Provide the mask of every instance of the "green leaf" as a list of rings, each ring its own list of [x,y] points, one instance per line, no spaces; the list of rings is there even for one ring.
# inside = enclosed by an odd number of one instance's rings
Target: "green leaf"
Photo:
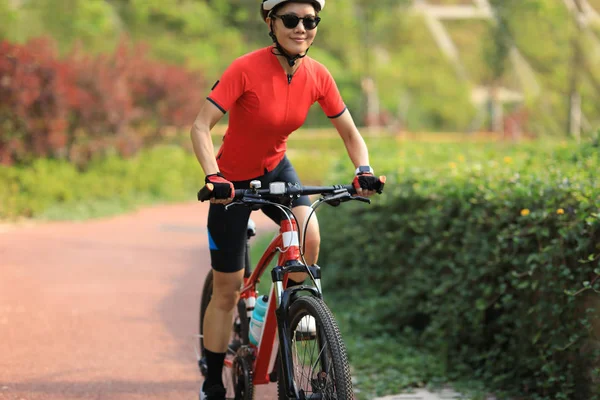
[[[476,309],[480,311],[482,311],[486,309],[487,307],[485,300],[481,299],[477,299],[476,302]]]
[[[518,289],[522,290],[528,288],[530,285],[530,281],[528,280],[522,280],[517,286]]]

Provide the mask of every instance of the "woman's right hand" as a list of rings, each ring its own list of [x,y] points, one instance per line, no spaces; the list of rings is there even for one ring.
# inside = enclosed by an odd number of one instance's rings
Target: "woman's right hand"
[[[228,180],[219,172],[219,173],[207,175],[205,178],[205,183],[210,192],[210,202],[214,204],[227,204],[231,202],[234,196],[235,192],[234,185]]]

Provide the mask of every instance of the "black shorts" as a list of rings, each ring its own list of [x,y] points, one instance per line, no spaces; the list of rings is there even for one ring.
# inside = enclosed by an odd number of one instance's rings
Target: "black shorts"
[[[212,268],[220,272],[235,272],[244,269],[245,255],[247,236],[247,225],[251,210],[243,205],[230,206],[226,212],[224,205],[211,203],[208,216],[208,234]],[[271,182],[281,182],[300,183],[297,173],[288,159],[284,157],[274,170],[267,172],[262,176],[249,180],[232,182],[237,190],[248,188],[252,180],[259,180],[263,188],[267,188]],[[262,211],[278,225],[283,217],[282,211],[274,206],[263,206]],[[310,199],[306,196],[293,200],[292,207],[303,205],[310,206]]]

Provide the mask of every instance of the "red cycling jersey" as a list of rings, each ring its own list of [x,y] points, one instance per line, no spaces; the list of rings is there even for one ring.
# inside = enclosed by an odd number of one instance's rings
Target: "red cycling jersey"
[[[229,124],[217,157],[220,172],[229,180],[240,181],[258,177],[274,169],[284,157],[288,136],[303,124],[310,108],[317,100],[328,118],[338,118],[346,109],[334,80],[326,67],[309,57],[305,57],[292,78],[287,75],[275,55],[271,52],[272,47],[268,47],[247,54],[235,60],[225,71],[207,98],[224,113],[230,111]]]

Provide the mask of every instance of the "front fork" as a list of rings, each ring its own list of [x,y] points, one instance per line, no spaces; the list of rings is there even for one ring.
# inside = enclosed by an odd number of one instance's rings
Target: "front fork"
[[[320,267],[316,265],[312,266],[306,266],[296,261],[290,261],[284,266],[277,266],[272,271],[272,280],[276,287],[277,299],[277,303],[276,314],[278,327],[281,355],[280,359],[283,369],[283,377],[279,376],[279,379],[284,379],[284,387],[287,388],[287,397],[291,399],[300,399],[299,389],[297,388],[293,378],[292,351],[292,345],[287,334],[290,330],[289,311],[291,305],[300,291],[306,291],[319,298],[322,298],[321,285],[321,276]],[[296,272],[306,272],[307,267],[315,280],[316,287],[300,285],[284,289],[283,281],[286,274]]]

